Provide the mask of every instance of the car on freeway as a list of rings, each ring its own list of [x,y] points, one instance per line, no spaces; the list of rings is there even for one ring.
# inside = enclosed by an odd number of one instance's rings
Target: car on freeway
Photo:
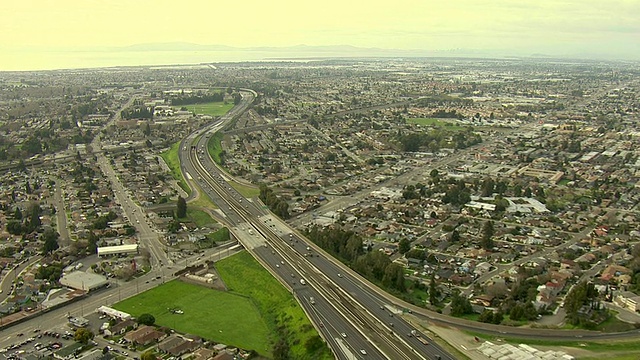
[[[362,355],[366,355],[367,354],[366,350],[362,349],[361,348],[360,352]]]
[[[341,336],[344,338],[348,337],[347,336],[347,334],[343,332],[342,331]]]

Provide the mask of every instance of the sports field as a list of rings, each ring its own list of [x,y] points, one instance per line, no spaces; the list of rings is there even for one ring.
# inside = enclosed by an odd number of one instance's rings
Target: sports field
[[[269,331],[257,307],[251,299],[235,294],[211,289],[174,280],[116,304],[113,308],[138,316],[147,312],[156,318],[156,324],[174,329],[178,332],[192,334],[218,342],[245,349],[255,350],[259,353],[269,357],[271,351]],[[176,314],[169,310],[182,310],[183,314]]]
[[[215,102],[211,102],[209,103],[198,104],[190,105],[184,105],[188,110],[197,114],[201,114],[208,115],[216,117],[217,116],[221,116],[227,113],[234,105],[233,103]]]

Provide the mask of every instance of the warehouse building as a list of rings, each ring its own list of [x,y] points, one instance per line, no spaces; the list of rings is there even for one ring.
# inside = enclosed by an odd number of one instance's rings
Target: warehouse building
[[[80,271],[76,271],[65,275],[60,279],[60,284],[67,287],[88,292],[105,286],[109,283],[106,277],[99,275]]]

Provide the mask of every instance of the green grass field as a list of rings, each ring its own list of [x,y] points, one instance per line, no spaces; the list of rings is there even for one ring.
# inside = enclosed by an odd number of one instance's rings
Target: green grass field
[[[227,113],[235,105],[232,103],[216,102],[207,103],[190,105],[185,106],[188,110],[197,114],[201,114],[208,115],[216,117],[221,116]]]
[[[413,118],[409,119],[406,119],[406,123],[415,124],[423,126],[429,126],[444,127],[449,130],[456,131],[464,130],[464,127],[457,125],[455,125],[455,121],[451,120],[451,121],[441,119],[433,118]]]
[[[184,221],[188,220],[196,224],[197,227],[203,227],[217,223],[207,212],[200,210],[187,207],[187,214],[186,218],[180,220]]]
[[[309,320],[291,294],[274,278],[247,252],[242,252],[231,257],[222,260],[217,263],[217,269],[230,291],[252,298],[256,303],[272,334],[276,334],[279,326],[285,327],[288,333],[287,339],[290,346],[292,358],[297,359],[330,359],[334,358],[326,345],[313,353],[308,353],[305,344],[311,337],[318,336],[317,331],[313,328]]]
[[[230,184],[233,188],[237,190],[243,197],[250,198],[259,196],[260,192],[259,188],[258,188],[254,186],[249,186],[232,181]]]
[[[251,299],[233,293],[218,291],[199,286],[176,281],[172,281],[116,304],[113,308],[138,316],[144,313],[151,313],[156,319],[156,324],[174,329],[178,332],[193,334],[218,342],[246,349],[252,349],[266,356],[271,353],[270,332],[262,317],[258,308]],[[185,314],[173,314],[168,309],[181,309]]]
[[[224,135],[219,132],[215,132],[209,139],[207,144],[207,148],[210,155],[217,165],[221,163],[220,156],[223,150],[221,143]]]
[[[180,164],[178,154],[180,143],[181,142],[177,142],[172,145],[170,149],[160,154],[171,170],[172,175],[178,182],[179,186],[189,194],[191,193],[191,189],[187,184],[184,178],[180,169]]]

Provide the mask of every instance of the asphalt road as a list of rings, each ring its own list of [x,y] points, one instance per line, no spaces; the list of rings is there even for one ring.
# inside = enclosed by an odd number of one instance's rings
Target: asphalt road
[[[268,216],[262,207],[245,199],[228,184],[228,176],[219,170],[209,157],[206,146],[208,135],[224,125],[217,121],[208,127],[189,136],[181,145],[180,157],[184,172],[189,174],[187,180],[196,181],[200,187],[219,207],[232,231],[249,250],[273,273],[292,289],[338,358],[356,358],[364,356],[375,358],[406,359],[453,358],[428,338],[429,345],[422,344],[411,333],[414,329],[402,319],[395,316],[385,308],[385,302],[367,287],[359,284],[359,279],[350,277],[349,271],[322,256],[304,256],[311,244],[306,244],[304,240],[293,234],[287,225],[281,222],[276,226],[277,220]],[[316,304],[310,304],[308,298],[313,296]],[[304,278],[307,283],[301,284],[299,278]],[[293,245],[286,244],[293,239]]]

